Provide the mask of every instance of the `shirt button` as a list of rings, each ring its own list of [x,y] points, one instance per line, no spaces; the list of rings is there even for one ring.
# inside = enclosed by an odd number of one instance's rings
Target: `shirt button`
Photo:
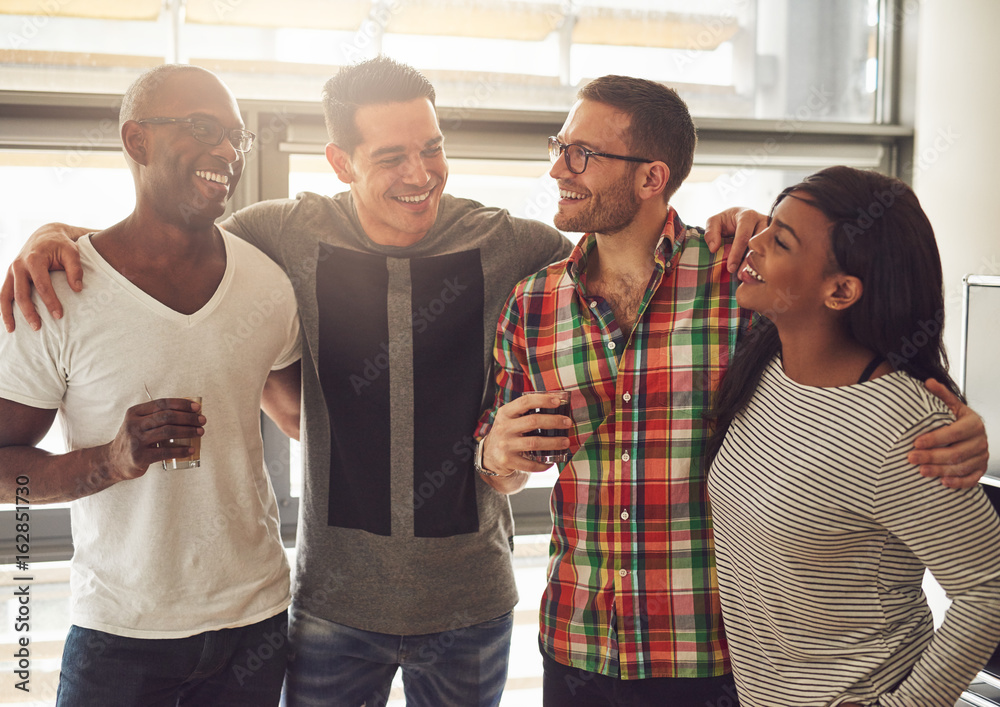
[[[595,301],[591,301],[589,304],[590,308],[595,309],[598,307],[598,303]]]
[[[626,451],[621,457],[622,461],[627,462],[630,460],[630,456]]]
[[[628,573],[627,570],[623,569],[620,569],[619,571],[619,575],[624,578],[625,577],[626,577]]]
[[[616,347],[615,341],[614,343],[613,341],[608,343],[608,348],[612,350],[614,350]]]
[[[631,396],[630,393],[626,392],[623,396],[623,400],[627,403],[631,400]]]
[[[621,519],[624,520],[628,520],[629,516],[629,514],[627,510],[623,510],[621,514]]]

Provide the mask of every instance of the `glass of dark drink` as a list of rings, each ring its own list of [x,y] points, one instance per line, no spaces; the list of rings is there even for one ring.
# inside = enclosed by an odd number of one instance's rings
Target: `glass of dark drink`
[[[571,417],[570,396],[569,391],[543,391],[548,394],[559,397],[560,401],[558,407],[546,408],[535,408],[524,414],[556,414]],[[542,463],[561,463],[569,460],[570,456],[568,449],[560,449],[556,450],[537,450],[526,453],[529,459]],[[558,437],[568,437],[568,428],[558,428],[556,429],[537,429],[527,432],[525,436]]]

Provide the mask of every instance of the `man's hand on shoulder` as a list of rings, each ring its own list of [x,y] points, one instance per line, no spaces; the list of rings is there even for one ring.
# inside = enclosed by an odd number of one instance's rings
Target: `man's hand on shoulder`
[[[76,292],[81,291],[83,274],[78,249],[74,241],[91,230],[58,223],[50,223],[40,227],[31,235],[7,271],[5,280],[0,290],[0,316],[8,333],[14,331],[15,325],[12,304],[16,303],[30,327],[37,331],[41,326],[41,320],[32,301],[31,293],[33,285],[46,307],[56,320],[62,317],[62,306],[54,291],[49,273],[53,270],[64,270],[69,285]]]
[[[914,449],[908,456],[909,463],[919,465],[921,475],[940,478],[942,484],[951,488],[973,488],[987,470],[989,455],[985,426],[980,416],[967,406],[945,386],[933,378],[924,382],[927,390],[943,401],[955,416],[956,422],[919,436],[914,443]]]
[[[752,236],[766,228],[768,221],[768,216],[748,208],[734,207],[717,214],[708,219],[705,230],[705,240],[709,247],[710,252],[715,253],[722,247],[725,239],[733,237],[733,245],[727,261],[728,271],[735,272],[738,268],[748,248],[749,241]]]

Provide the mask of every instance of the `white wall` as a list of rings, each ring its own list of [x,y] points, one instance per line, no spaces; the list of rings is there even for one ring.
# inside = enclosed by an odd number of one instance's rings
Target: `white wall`
[[[1000,275],[1000,187],[997,170],[1000,165],[1000,90],[996,78],[1000,65],[1000,43],[996,42],[1000,23],[1000,3],[996,0],[923,0],[919,4],[919,30],[915,122],[914,188],[934,227],[942,257],[946,300],[945,340],[951,361],[953,375],[957,375],[960,338],[961,282],[965,274]],[[906,0],[902,5],[914,8],[917,0]]]

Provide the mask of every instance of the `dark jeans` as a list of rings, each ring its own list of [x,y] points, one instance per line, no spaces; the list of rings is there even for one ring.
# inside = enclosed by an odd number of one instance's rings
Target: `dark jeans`
[[[543,649],[543,707],[738,707],[737,691],[731,674],[709,678],[650,678],[634,680],[623,680],[563,665],[555,661]]]
[[[138,639],[72,626],[64,647],[57,701],[57,707],[272,707],[278,704],[287,661],[287,611],[246,627],[211,631],[180,639]]]

